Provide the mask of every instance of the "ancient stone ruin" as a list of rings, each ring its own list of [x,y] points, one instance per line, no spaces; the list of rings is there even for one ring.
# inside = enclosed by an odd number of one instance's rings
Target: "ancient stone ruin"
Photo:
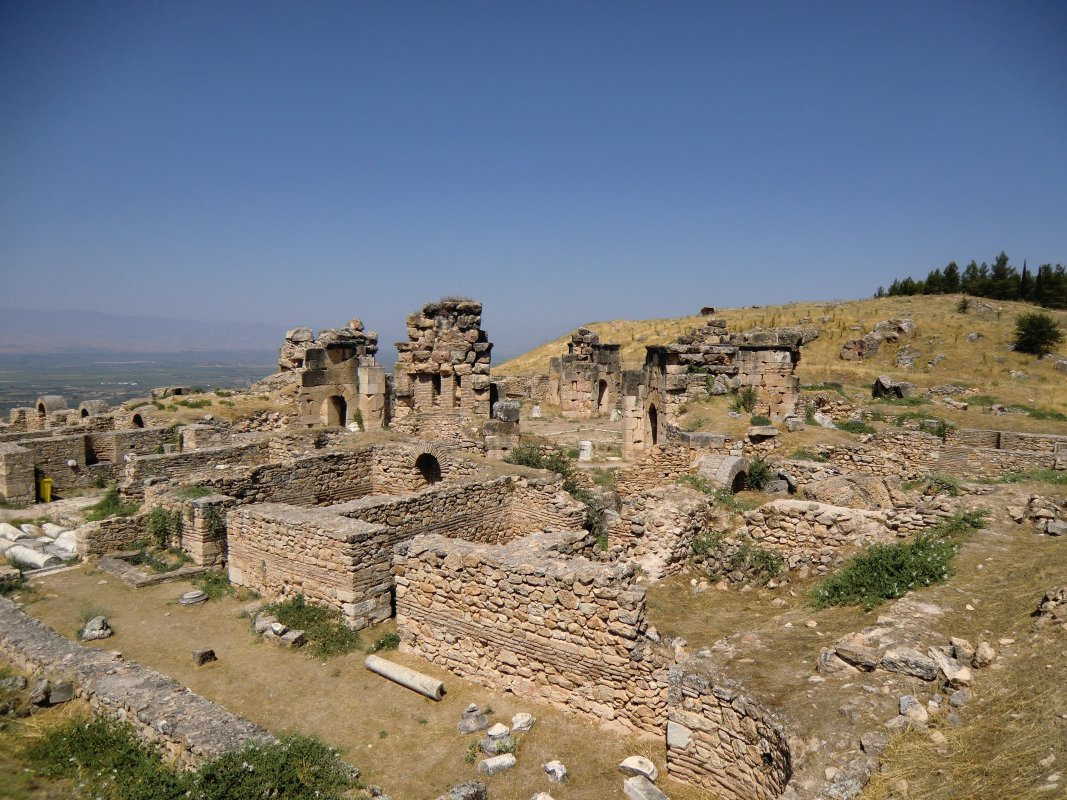
[[[549,375],[559,386],[559,406],[564,417],[579,419],[608,414],[617,407],[621,392],[622,368],[618,344],[602,344],[597,334],[586,328],[580,328],[572,335],[567,354],[549,361]]]

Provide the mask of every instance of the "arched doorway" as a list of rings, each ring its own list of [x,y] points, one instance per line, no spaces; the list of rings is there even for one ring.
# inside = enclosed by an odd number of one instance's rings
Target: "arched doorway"
[[[37,409],[37,415],[39,420],[45,420],[47,415],[47,411],[44,402],[38,404]]]
[[[327,398],[326,403],[326,425],[344,427],[347,421],[347,403],[344,397],[340,395],[335,395]]]
[[[442,480],[442,472],[440,464],[437,458],[433,455],[429,453],[423,453],[417,457],[415,465],[425,481],[429,484],[434,484]]]
[[[747,472],[741,470],[734,476],[730,488],[731,493],[736,493],[745,490],[747,486]]]
[[[132,418],[132,423],[135,427],[140,428],[144,428],[145,424],[143,418],[140,414],[134,414]]]
[[[597,409],[600,414],[607,412],[606,403],[607,405],[608,384],[605,379],[601,379],[598,383]]]
[[[648,415],[648,419],[650,430],[650,441],[653,446],[657,445],[658,441],[658,412],[654,404],[649,406]]]
[[[82,408],[81,413],[81,418],[84,419],[88,418],[90,416],[89,411],[87,408]]]

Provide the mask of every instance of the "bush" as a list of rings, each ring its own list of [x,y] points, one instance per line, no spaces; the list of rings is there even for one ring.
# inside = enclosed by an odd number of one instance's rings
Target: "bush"
[[[769,417],[761,415],[755,415],[750,418],[750,424],[756,426],[766,426],[771,424],[771,421]]]
[[[308,655],[323,659],[345,654],[360,649],[362,644],[358,633],[344,626],[338,613],[319,606],[308,605],[303,595],[299,594],[290,599],[265,605],[261,610],[275,616],[281,623],[290,628],[304,631],[309,641]]]
[[[182,520],[180,511],[169,511],[165,508],[157,506],[150,510],[146,523],[146,531],[151,538],[153,545],[158,548],[166,548],[169,544],[172,537],[180,535],[182,528]]]
[[[731,410],[740,413],[742,412],[751,414],[755,407],[758,401],[758,395],[755,387],[749,386],[744,386],[739,389],[731,402]]]
[[[186,500],[190,500],[197,499],[214,494],[217,491],[211,487],[200,485],[194,485],[183,487],[174,492],[176,497]]]
[[[221,570],[212,570],[198,576],[192,580],[194,586],[205,593],[210,600],[218,600],[225,596],[231,596],[235,594],[235,589],[228,579],[226,573]]]
[[[758,457],[749,462],[746,483],[747,488],[758,490],[762,490],[774,477],[774,471],[763,457]]]
[[[562,477],[564,490],[572,494],[580,489],[572,462],[565,454],[557,450],[552,450],[546,453],[541,448],[534,446],[521,446],[513,448],[503,459],[507,463],[555,472]]]
[[[823,456],[805,448],[801,448],[794,451],[790,456],[791,459],[798,460],[804,460],[816,462],[825,462],[828,460]]]
[[[969,299],[965,296],[959,300],[956,306],[956,312],[962,314],[966,314],[970,307],[970,303]]]
[[[713,530],[706,530],[700,532],[694,536],[691,546],[691,552],[694,557],[700,559],[705,557],[713,553],[720,548],[723,542],[725,534],[721,531]]]
[[[1064,335],[1060,326],[1049,314],[1038,312],[1020,314],[1016,320],[1014,345],[1017,352],[1032,354],[1040,357],[1052,351],[1054,347],[1063,341]]]
[[[825,579],[812,590],[810,598],[816,608],[841,605],[861,605],[869,611],[886,600],[902,597],[910,591],[942,582],[950,576],[952,561],[960,547],[960,538],[971,531],[986,526],[985,512],[966,512],[951,517],[932,529],[918,534],[909,542],[874,545],[848,561],[839,572]]]
[[[117,488],[113,486],[109,488],[102,499],[95,504],[88,507],[85,517],[87,521],[97,521],[116,516],[130,516],[136,513],[140,507],[135,503],[126,503],[121,500]]]

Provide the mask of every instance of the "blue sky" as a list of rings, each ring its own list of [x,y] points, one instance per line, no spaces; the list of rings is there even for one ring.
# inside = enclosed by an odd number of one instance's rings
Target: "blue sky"
[[[25,2],[0,3],[0,306],[103,311],[326,328],[358,315],[387,342],[403,336],[403,315],[446,293],[483,300],[486,325],[501,354],[514,353],[590,320],[688,315],[703,305],[727,306],[869,296],[879,284],[958,260],[992,260],[1002,248],[1018,263],[1067,262],[1067,4],[1059,2],[645,2]]]

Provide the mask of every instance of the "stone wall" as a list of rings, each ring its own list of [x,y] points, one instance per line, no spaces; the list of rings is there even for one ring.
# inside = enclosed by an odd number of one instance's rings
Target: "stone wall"
[[[76,552],[83,557],[98,556],[117,551],[131,548],[136,542],[147,538],[146,525],[146,514],[137,514],[129,517],[115,517],[84,524],[75,529]]]
[[[9,505],[30,505],[36,501],[33,454],[29,449],[12,442],[0,442],[0,496]]]
[[[302,593],[309,602],[325,605],[341,612],[352,627],[361,628],[390,617],[392,580],[388,568],[391,547],[404,537],[401,530],[345,517],[330,510],[269,503],[235,507],[226,514],[229,580],[236,585],[246,587],[268,597],[289,597]]]
[[[175,681],[135,662],[126,661],[105,650],[86,648],[61,636],[21,611],[10,600],[0,597],[0,655],[19,669],[53,681],[73,680],[78,695],[88,701],[95,714],[129,723],[139,739],[162,746],[164,760],[175,762],[184,767],[193,767],[252,742],[267,744],[276,741],[266,730],[193,693]]]
[[[534,404],[549,405],[556,406],[560,405],[560,395],[559,376],[551,374],[528,376],[500,376],[492,378],[492,384],[496,400],[526,400]]]
[[[397,623],[403,649],[486,686],[542,701],[602,721],[613,720],[638,733],[661,735],[666,709],[665,656],[645,638],[645,590],[636,584],[634,566],[602,565],[577,556],[562,558],[561,544],[568,547],[583,534],[554,533],[527,536],[504,545],[486,545],[434,535],[420,536],[398,549],[393,568],[396,578]]]
[[[782,499],[770,502],[743,515],[747,532],[756,544],[783,555],[790,570],[807,565],[823,571],[838,563],[855,548],[874,543],[893,541],[897,535],[888,526],[887,514],[883,512],[848,508],[807,501]]]
[[[928,433],[904,430],[881,433],[872,437],[866,442],[850,446],[824,445],[814,445],[812,449],[836,466],[851,471],[884,476],[894,476],[907,480],[916,479],[937,470],[942,444],[940,438]]]
[[[702,455],[742,455],[744,445],[719,434],[685,432],[665,422],[661,427],[663,443],[651,449],[634,454],[633,461],[615,472],[615,489],[622,496],[631,496],[665,484],[673,483],[681,476],[692,473],[694,465]]]
[[[620,515],[609,528],[609,547],[622,546],[625,558],[639,564],[647,577],[654,581],[680,572],[690,553],[694,536],[706,527],[711,504],[706,495],[683,486],[666,486],[652,489],[628,497],[623,501]]]
[[[670,668],[668,678],[667,771],[674,778],[706,788],[725,800],[772,800],[782,795],[792,774],[792,759],[787,737],[780,723],[767,710],[729,681],[724,680],[709,660],[693,658]]]
[[[139,499],[144,496],[146,480],[159,479],[185,481],[195,477],[216,475],[223,470],[258,465],[267,459],[267,448],[263,442],[203,449],[180,453],[157,455],[138,455],[127,459],[121,492],[127,497]]]

